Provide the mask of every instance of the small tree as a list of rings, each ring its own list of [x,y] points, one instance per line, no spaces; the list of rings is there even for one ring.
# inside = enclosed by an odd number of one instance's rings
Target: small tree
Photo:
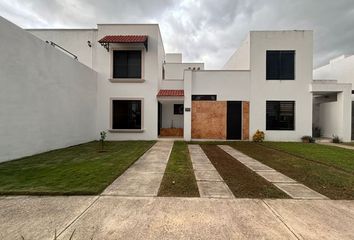
[[[105,131],[101,131],[100,134],[100,139],[101,147],[101,151],[105,150],[104,149],[104,142],[106,138],[106,132]]]

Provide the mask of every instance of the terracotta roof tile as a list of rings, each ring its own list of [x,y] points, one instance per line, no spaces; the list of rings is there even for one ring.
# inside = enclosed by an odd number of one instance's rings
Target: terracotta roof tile
[[[169,90],[163,89],[165,90],[160,90],[157,95],[158,96],[184,96],[184,90],[180,89],[176,90]]]
[[[107,35],[98,41],[98,42],[103,43],[143,43],[147,41],[147,36],[145,35]]]

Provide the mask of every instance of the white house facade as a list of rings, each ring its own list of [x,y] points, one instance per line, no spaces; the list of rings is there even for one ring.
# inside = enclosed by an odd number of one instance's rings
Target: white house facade
[[[326,137],[337,135],[345,141],[352,140],[352,88],[353,78],[349,76],[342,79],[342,74],[332,75],[338,82],[324,81],[325,77],[321,75],[319,80],[313,80],[313,31],[251,31],[238,50],[234,53],[221,70],[206,70],[203,63],[187,63],[182,61],[182,54],[165,52],[158,24],[98,24],[96,29],[33,29],[23,30],[1,18],[1,31],[0,44],[4,51],[12,44],[25,46],[26,42],[16,43],[18,36],[22,35],[34,43],[32,48],[34,65],[29,70],[23,63],[23,74],[12,74],[14,62],[10,52],[6,58],[2,55],[4,65],[0,66],[2,78],[12,78],[8,86],[1,79],[1,86],[27,93],[28,89],[23,89],[15,85],[16,81],[35,71],[42,72],[57,68],[63,74],[52,79],[58,91],[66,91],[61,86],[63,81],[72,81],[82,84],[82,88],[76,86],[69,91],[81,93],[71,103],[79,102],[83,104],[82,108],[93,110],[87,116],[73,117],[70,121],[81,121],[91,134],[70,144],[96,139],[100,131],[108,131],[108,140],[155,140],[161,138],[182,138],[186,140],[249,140],[258,129],[265,132],[266,140],[275,141],[299,141],[303,135],[312,135],[315,128],[321,129],[320,135]],[[43,62],[48,52],[54,52],[72,63],[71,68],[83,68],[90,72],[88,78],[87,74],[73,76],[59,60],[42,70],[44,64],[38,60],[43,55]],[[21,111],[14,115],[7,106],[8,119],[0,119],[0,130],[10,127],[8,121],[17,122],[16,118],[25,114]],[[37,95],[46,90],[46,79],[50,76],[49,72],[44,79],[36,83]],[[53,147],[38,147],[37,151],[54,149],[70,143],[63,141]],[[60,105],[66,96],[62,95],[53,101]],[[36,46],[44,51],[41,56],[36,56]],[[11,35],[11,41],[1,41],[4,35]],[[16,157],[30,155],[30,151],[24,151]],[[6,158],[14,158],[14,155],[0,156],[0,161]],[[0,103],[2,109],[8,104],[6,99]],[[75,132],[74,125],[67,124],[68,128]],[[79,122],[75,125],[78,129],[82,127]],[[21,129],[22,134],[26,134],[27,129]],[[0,142],[1,149],[6,147]],[[43,77],[38,73],[37,78]],[[40,120],[37,125],[42,125]]]

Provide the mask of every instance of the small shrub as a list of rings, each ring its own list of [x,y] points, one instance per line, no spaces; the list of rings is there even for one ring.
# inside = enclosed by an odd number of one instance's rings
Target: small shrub
[[[332,142],[335,143],[341,143],[342,142],[340,138],[336,135],[333,135]]]
[[[263,142],[265,137],[265,133],[263,131],[257,130],[255,134],[253,135],[252,140],[255,142]]]
[[[315,138],[314,138],[311,136],[303,136],[301,139],[303,143],[315,143]]]
[[[105,150],[104,149],[104,142],[106,138],[106,132],[105,131],[101,131],[100,134],[100,139],[101,147],[101,151]]]

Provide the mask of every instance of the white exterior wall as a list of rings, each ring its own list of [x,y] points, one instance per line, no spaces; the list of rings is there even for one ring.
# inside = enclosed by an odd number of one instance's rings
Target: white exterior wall
[[[217,100],[224,101],[231,100],[238,101],[249,101],[250,97],[250,71],[240,71],[208,70],[202,71],[193,71],[192,88],[191,95],[202,95],[217,94]]]
[[[251,73],[251,90],[250,113],[250,137],[259,129],[265,131],[265,136],[266,140],[275,141],[299,141],[302,136],[307,135],[311,135],[312,131],[312,93],[309,92],[309,86],[312,80],[313,35],[312,31],[256,31],[250,33],[251,55],[250,61]],[[295,131],[266,131],[266,100],[274,100],[295,101]],[[295,50],[295,80],[266,80],[266,50]]]
[[[43,29],[28,29],[27,31],[33,34],[44,41],[52,41],[57,44],[63,47],[70,52],[78,56],[78,61],[92,68],[94,67],[93,62],[93,53],[97,47],[101,47],[97,39],[97,30],[95,29],[50,29],[51,30]],[[89,47],[87,41],[90,41],[92,47]]]
[[[108,25],[98,25],[98,39],[113,33],[117,35],[148,35],[148,52],[143,48],[143,67],[142,76],[145,81],[141,83],[113,83],[108,80],[111,78],[112,64],[111,60],[112,50],[108,53],[104,47],[97,48],[96,59],[97,59],[98,85],[98,127],[97,132],[111,128],[111,109],[110,98],[143,99],[142,120],[143,126],[143,132],[110,132],[106,135],[108,140],[149,140],[157,138],[157,102],[156,95],[158,91],[158,87],[162,74],[159,70],[162,63],[162,59],[158,59],[159,39],[159,29],[157,24],[136,24]],[[110,44],[111,49],[117,48],[141,49],[142,44],[135,45],[129,44],[128,46],[123,44]]]
[[[339,119],[338,117],[339,111],[337,102],[330,102],[326,103],[323,103],[319,105],[319,125],[321,129],[321,135],[324,137],[332,138],[334,134],[335,135],[338,135],[338,131]]]
[[[204,64],[202,63],[166,63],[165,65],[164,63],[165,73],[165,79],[168,80],[183,79],[184,73],[184,71],[190,68],[204,70]]]
[[[330,63],[324,66],[318,68],[313,71],[314,77],[314,79],[332,80],[334,79],[338,81],[338,83],[348,83],[352,84],[352,88],[354,91],[354,55],[350,55],[352,56],[341,56],[337,58],[330,61]],[[352,95],[352,99],[354,102],[354,95]]]
[[[175,79],[173,80],[162,80],[161,82],[160,89],[167,89],[172,90],[183,89],[184,87],[183,79]]]
[[[175,115],[174,112],[174,104],[183,104],[183,101],[174,101],[172,102],[166,101],[162,103],[162,128],[172,128],[170,127],[177,128],[183,128],[184,115]]]
[[[246,39],[230,58],[223,67],[223,70],[250,70],[250,35],[248,35]]]
[[[165,59],[166,63],[182,63],[182,54],[180,53],[167,53]]]
[[[96,73],[89,68],[20,28],[0,17],[0,86],[0,162],[35,154],[46,151],[87,142],[98,138],[96,131],[96,102],[97,90]]]

